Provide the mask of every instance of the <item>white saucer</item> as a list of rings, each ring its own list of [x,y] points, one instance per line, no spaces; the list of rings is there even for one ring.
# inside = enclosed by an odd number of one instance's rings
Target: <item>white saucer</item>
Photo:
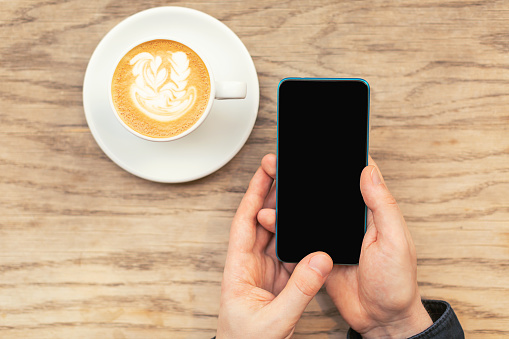
[[[179,7],[159,7],[140,12],[126,19],[113,28],[99,43],[90,60],[85,75],[83,89],[83,103],[87,122],[96,141],[108,157],[123,169],[135,175],[148,180],[167,183],[185,182],[201,178],[214,172],[226,164],[238,153],[249,137],[256,119],[259,105],[259,85],[255,66],[248,51],[239,38],[225,25],[216,19],[200,11]],[[153,142],[144,140],[133,135],[118,122],[110,106],[108,97],[109,75],[117,60],[119,51],[125,51],[133,42],[161,34],[168,34],[175,38],[200,46],[200,51],[209,62],[217,81],[243,81],[247,83],[247,95],[245,99],[216,101],[209,115],[200,127],[184,138],[169,142]]]

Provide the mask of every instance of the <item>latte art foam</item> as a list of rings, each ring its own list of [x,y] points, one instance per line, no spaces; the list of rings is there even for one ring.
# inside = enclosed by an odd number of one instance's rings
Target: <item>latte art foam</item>
[[[134,66],[132,70],[133,74],[136,78],[135,82],[131,87],[131,98],[138,108],[149,117],[161,121],[168,121],[177,119],[188,111],[192,106],[196,99],[196,87],[189,85],[187,80],[191,72],[189,65],[189,61],[185,52],[180,52],[170,53],[164,64],[161,56],[155,56],[147,52],[142,52],[131,59],[130,64]]]
[[[210,96],[210,78],[204,63],[195,52],[188,47],[175,41],[167,40],[153,40],[138,45],[126,54],[119,63],[115,71],[112,82],[112,97],[115,108],[120,118],[131,128],[137,132],[153,138],[165,138],[177,135],[188,129],[196,123],[207,108]]]

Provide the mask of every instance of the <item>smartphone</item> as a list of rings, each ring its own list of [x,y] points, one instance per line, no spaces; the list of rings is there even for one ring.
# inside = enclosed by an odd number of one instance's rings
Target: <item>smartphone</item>
[[[362,241],[366,228],[367,210],[360,191],[360,175],[368,160],[369,136],[369,107],[370,89],[368,83],[364,79],[328,78],[285,78],[279,83],[277,105],[277,163],[276,186],[276,253],[279,259],[284,262],[296,263],[309,254],[316,251],[323,251],[329,254],[335,264],[353,265],[359,262]]]

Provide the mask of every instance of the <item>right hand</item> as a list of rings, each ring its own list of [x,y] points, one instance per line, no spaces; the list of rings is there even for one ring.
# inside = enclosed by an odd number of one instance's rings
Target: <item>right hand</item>
[[[345,321],[364,338],[405,338],[420,333],[432,325],[432,321],[422,303],[418,289],[416,253],[412,239],[402,214],[394,198],[388,190],[374,161],[370,157],[369,164],[362,172],[360,183],[361,192],[368,209],[367,229],[362,246],[359,265],[353,266],[334,266],[333,270],[326,281],[326,289]]]

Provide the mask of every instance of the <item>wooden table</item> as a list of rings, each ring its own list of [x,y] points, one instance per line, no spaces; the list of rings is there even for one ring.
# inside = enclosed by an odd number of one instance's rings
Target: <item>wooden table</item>
[[[0,0],[0,338],[208,338],[215,335],[221,282],[231,220],[250,179],[264,154],[276,151],[276,91],[279,80],[288,76],[331,77],[363,77],[371,84],[371,151],[404,213],[417,247],[419,283],[423,297],[449,300],[455,310],[469,338],[498,338],[509,335],[509,84],[509,3],[502,1],[423,0],[415,1],[234,0],[175,2],[171,4],[196,8],[221,20],[236,32],[252,55],[259,75],[261,95],[258,119],[248,142],[233,160],[217,172],[194,182],[173,185],[148,182],[123,171],[101,151],[87,128],[82,103],[82,83],[88,60],[101,38],[122,19],[146,8],[170,4],[163,1]],[[295,338],[343,338],[348,327],[323,291],[309,305],[296,330]]]

